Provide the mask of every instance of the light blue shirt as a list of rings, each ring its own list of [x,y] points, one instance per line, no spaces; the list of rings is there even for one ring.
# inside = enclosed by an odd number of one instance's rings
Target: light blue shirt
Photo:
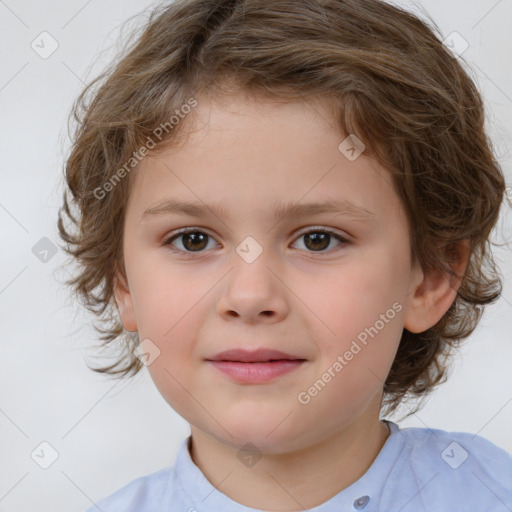
[[[427,512],[512,512],[512,455],[482,437],[470,434],[423,428],[399,428],[397,424],[388,421],[391,433],[372,465],[361,478],[322,504],[308,510],[312,512]],[[261,512],[262,510],[243,506],[219,491],[209,482],[190,457],[188,436],[180,446],[174,465],[134,480],[85,512]]]

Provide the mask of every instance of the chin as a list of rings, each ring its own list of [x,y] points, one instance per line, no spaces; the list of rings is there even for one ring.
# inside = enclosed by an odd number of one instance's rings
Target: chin
[[[291,431],[284,426],[284,422],[279,424],[282,418],[276,421],[277,416],[256,419],[253,414],[246,419],[228,422],[226,418],[222,423],[231,436],[222,429],[216,429],[216,434],[221,437],[219,441],[237,450],[243,450],[245,446],[250,450],[253,444],[256,450],[268,454],[278,454],[287,452],[297,448],[296,445],[301,432]]]

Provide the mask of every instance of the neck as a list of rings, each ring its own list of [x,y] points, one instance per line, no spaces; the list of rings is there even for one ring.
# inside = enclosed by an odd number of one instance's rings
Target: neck
[[[237,458],[238,450],[213,438],[208,434],[192,426],[191,458],[208,480],[221,492],[236,502],[248,507],[276,511],[296,511],[315,507],[327,501],[360,478],[368,469],[382,448],[389,435],[389,427],[373,415],[370,419],[366,413],[349,425],[327,438],[289,453],[270,454],[262,453],[256,464],[246,467]]]

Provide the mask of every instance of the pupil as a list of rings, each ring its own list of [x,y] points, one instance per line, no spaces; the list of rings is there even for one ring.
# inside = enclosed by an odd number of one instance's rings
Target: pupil
[[[201,233],[195,232],[193,233],[188,233],[184,235],[184,246],[188,249],[201,249],[206,246],[205,241],[208,235],[203,234]],[[191,244],[187,243],[191,241]],[[203,246],[200,245],[203,244]]]
[[[315,233],[306,235],[306,240],[313,240],[313,247],[309,247],[307,242],[306,245],[310,250],[320,250],[324,249],[328,246],[328,242],[330,235],[326,233]]]

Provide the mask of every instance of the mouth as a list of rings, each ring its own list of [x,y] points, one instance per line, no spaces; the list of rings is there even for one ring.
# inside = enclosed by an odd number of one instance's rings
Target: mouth
[[[248,351],[236,349],[222,352],[207,360],[207,361],[223,374],[236,382],[244,384],[260,384],[271,381],[279,377],[289,373],[301,367],[307,360],[293,355],[270,349],[261,349],[254,351]]]

